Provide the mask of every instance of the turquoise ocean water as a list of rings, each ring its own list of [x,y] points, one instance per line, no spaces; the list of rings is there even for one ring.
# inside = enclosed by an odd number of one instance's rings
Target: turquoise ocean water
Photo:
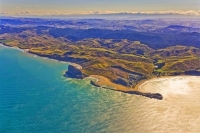
[[[67,69],[68,64],[52,60],[34,56],[15,49],[0,46],[0,132],[5,133],[46,133],[73,132],[71,133],[92,132],[90,133],[99,132],[118,132],[131,131],[131,125],[125,123],[128,117],[122,116],[131,111],[129,107],[133,106],[133,101],[138,99],[140,97],[120,93],[104,89],[99,89],[89,84],[89,79],[83,80],[76,80],[63,77],[63,74]],[[129,129],[126,129],[128,125]]]

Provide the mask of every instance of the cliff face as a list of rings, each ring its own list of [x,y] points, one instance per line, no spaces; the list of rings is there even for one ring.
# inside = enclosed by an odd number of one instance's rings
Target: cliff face
[[[72,65],[69,65],[68,68],[68,72],[67,70],[65,74],[70,77],[72,78],[83,79],[84,77],[84,76],[80,69],[79,69]]]

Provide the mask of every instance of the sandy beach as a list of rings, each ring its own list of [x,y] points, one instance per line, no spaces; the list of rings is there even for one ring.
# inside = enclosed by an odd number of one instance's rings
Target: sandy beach
[[[151,79],[146,79],[142,80],[133,88],[127,87],[122,85],[116,84],[112,82],[107,78],[103,76],[97,75],[90,75],[89,78],[93,78],[98,80],[96,81],[98,84],[104,86],[102,85],[111,86],[115,89],[113,90],[128,91],[139,91],[141,87],[142,86],[147,83],[156,81],[161,80],[159,81],[164,80],[172,77],[174,76],[165,76],[157,78],[155,77]]]
[[[171,76],[156,78],[151,79],[144,82],[137,87],[138,91],[143,92],[158,93],[162,94],[164,98],[169,96],[178,95],[189,95],[191,90],[194,89],[198,88],[200,85],[200,81],[199,83],[200,77],[198,76],[190,76],[182,75],[180,76]]]
[[[156,77],[149,79],[140,81],[140,83],[139,83],[135,86],[134,90],[139,90],[137,91],[141,90],[141,87],[146,84],[155,82],[160,81],[166,80],[177,76],[163,76],[161,77]],[[183,74],[183,76],[184,76],[184,75]]]
[[[142,80],[133,88],[127,87],[122,85],[116,84],[112,82],[107,78],[103,76],[97,75],[90,75],[89,78],[93,78],[98,80],[96,81],[99,85],[104,86],[110,86],[114,88],[113,90],[122,91],[139,91],[141,87],[142,86],[147,83],[152,82],[159,80],[162,80],[173,77],[171,76],[166,76],[158,78],[146,79]]]

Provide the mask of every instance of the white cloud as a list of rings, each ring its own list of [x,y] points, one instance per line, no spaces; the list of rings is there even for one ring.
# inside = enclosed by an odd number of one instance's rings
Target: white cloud
[[[169,10],[171,11],[158,11],[142,12],[137,12],[123,11],[119,12],[109,11],[99,11],[89,13],[91,14],[150,14],[148,15],[153,14],[151,15],[155,14],[166,15],[171,15],[169,14],[174,15],[172,14],[177,15],[200,15],[200,10],[198,11],[192,10],[186,11],[176,10],[178,11],[174,10]]]
[[[98,14],[140,14],[155,15],[153,14],[159,15],[157,14],[164,15],[193,15],[200,16],[200,9],[199,11],[191,10],[186,11],[176,10],[171,10],[167,11],[155,11],[139,12],[123,11],[95,11],[79,12],[73,13],[67,12],[55,11],[51,13],[43,13],[39,11],[38,12],[24,11],[19,12],[14,14],[10,14],[6,12],[1,12],[0,14],[7,15],[81,15]]]
[[[158,14],[165,15],[169,14],[174,15],[172,14],[177,15],[200,15],[200,11],[191,10],[187,11],[183,11],[179,10],[175,11],[176,10],[172,10],[168,11],[158,11],[144,12],[138,12],[138,13],[139,14]],[[133,14],[137,13],[137,11],[136,13],[135,11]]]

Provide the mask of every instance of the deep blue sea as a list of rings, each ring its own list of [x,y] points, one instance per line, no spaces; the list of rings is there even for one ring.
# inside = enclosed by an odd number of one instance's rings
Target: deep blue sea
[[[16,49],[0,46],[0,133],[54,133],[69,132],[73,133],[100,132],[117,132],[132,131],[131,123],[126,119],[130,117],[126,113],[131,111],[130,106],[134,106],[133,102],[139,98],[139,97],[109,90],[96,88],[89,84],[90,79],[80,80],[71,79],[63,77],[63,73],[67,70],[68,64],[35,56]],[[128,125],[130,129],[126,129]]]

